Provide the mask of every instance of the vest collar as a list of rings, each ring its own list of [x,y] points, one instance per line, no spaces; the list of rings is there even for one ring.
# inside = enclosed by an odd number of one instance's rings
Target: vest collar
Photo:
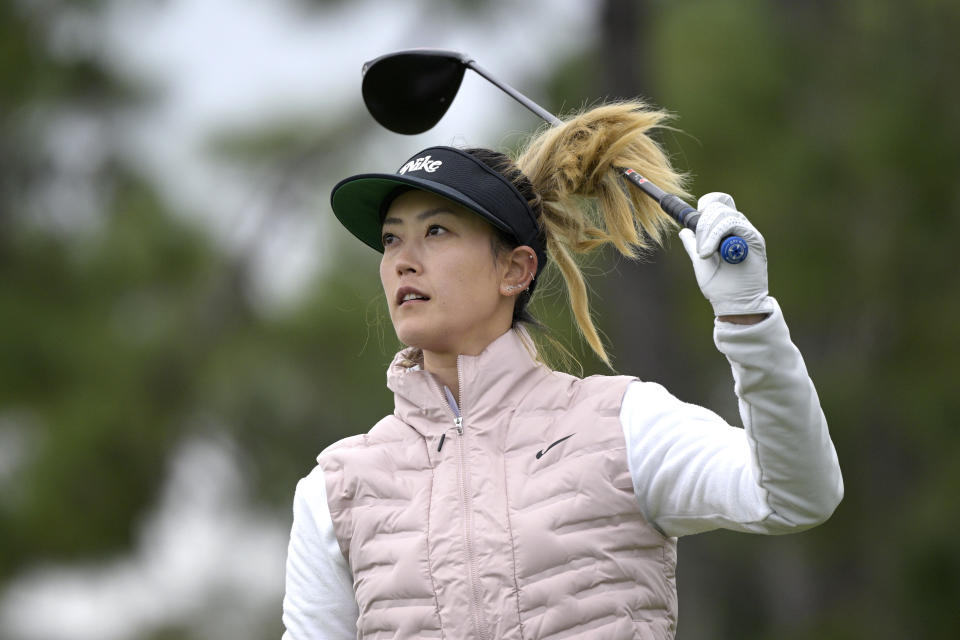
[[[493,341],[479,354],[474,356],[460,355],[457,360],[460,383],[459,404],[464,426],[474,431],[495,426],[486,418],[513,407],[545,377],[550,375],[550,370],[533,358],[533,343],[528,333],[522,328],[509,330]],[[444,396],[440,382],[428,372],[419,367],[409,368],[401,365],[412,356],[414,349],[405,349],[397,354],[387,372],[387,385],[395,394],[395,415],[425,436],[436,436],[454,425],[454,414]]]

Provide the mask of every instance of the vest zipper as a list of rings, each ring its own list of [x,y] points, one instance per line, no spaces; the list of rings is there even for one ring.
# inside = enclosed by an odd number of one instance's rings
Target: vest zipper
[[[475,630],[479,640],[487,640],[486,621],[481,607],[479,573],[474,554],[473,537],[472,505],[467,456],[465,454],[465,438],[463,426],[462,408],[462,396],[463,384],[461,363],[458,356],[458,396],[454,403],[448,402],[454,417],[454,425],[457,433],[458,465],[458,479],[463,515],[464,539],[468,572],[470,577],[471,603],[471,610]],[[445,392],[453,399],[447,387]]]
[[[473,539],[473,516],[468,464],[467,456],[465,454],[465,439],[462,427],[462,418],[458,418],[456,422],[458,435],[457,439],[459,462],[460,467],[459,471],[460,487],[463,510],[465,544],[470,581],[471,593],[471,607],[477,636],[482,640],[486,640],[486,624],[483,614],[480,599],[480,589],[478,569],[474,554]]]

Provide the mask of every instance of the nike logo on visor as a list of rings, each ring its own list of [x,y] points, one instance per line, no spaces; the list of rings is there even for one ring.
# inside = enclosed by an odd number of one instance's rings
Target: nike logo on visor
[[[558,444],[570,438],[576,434],[571,434],[556,441],[551,444],[545,449],[538,451],[536,455],[536,459],[540,459],[543,455],[553,447]]]

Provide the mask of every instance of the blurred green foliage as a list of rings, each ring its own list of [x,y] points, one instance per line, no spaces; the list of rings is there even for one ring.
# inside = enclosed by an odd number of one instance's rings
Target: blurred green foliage
[[[361,390],[371,371],[383,370],[386,348],[363,348],[366,329],[348,313],[351,308],[365,309],[377,294],[376,281],[352,282],[350,273],[329,272],[295,310],[281,317],[264,318],[248,300],[248,268],[243,259],[225,254],[201,230],[170,210],[161,197],[141,176],[131,174],[107,139],[99,164],[83,166],[83,177],[99,208],[94,220],[83,219],[81,191],[58,203],[63,210],[48,212],[43,194],[77,178],[51,158],[50,131],[57,120],[71,115],[104,120],[135,106],[138,92],[121,84],[97,59],[61,61],[45,49],[56,11],[31,16],[5,5],[0,40],[12,52],[1,67],[3,95],[0,243],[0,427],[10,440],[24,443],[0,489],[0,582],[35,564],[109,557],[131,546],[140,518],[153,507],[174,447],[189,432],[227,428],[239,443],[257,496],[286,516],[294,482],[308,471],[317,452],[332,440],[354,432],[357,424],[371,424],[393,406],[386,394],[367,399]]]
[[[642,2],[605,1],[596,10],[630,17],[634,28],[600,19],[595,44],[562,61],[542,90],[548,107],[560,110],[619,95],[628,87],[678,114],[679,132],[661,136],[679,166],[693,173],[693,192],[729,191],[768,239],[771,283],[818,388],[844,470],[847,497],[827,525],[795,537],[765,538],[719,532],[680,541],[681,638],[953,638],[960,592],[960,512],[952,504],[960,483],[957,376],[960,305],[951,241],[960,229],[960,87],[955,78],[960,52],[960,5],[949,2],[764,2],[756,0]],[[59,11],[96,9],[97,2],[43,3],[43,10],[24,11],[19,3],[1,2],[0,15],[0,429],[25,443],[9,475],[0,477],[0,586],[31,566],[110,557],[129,547],[139,521],[154,504],[174,447],[189,433],[226,429],[236,441],[257,499],[286,519],[294,485],[325,444],[366,429],[392,407],[382,374],[396,344],[382,307],[372,259],[353,246],[335,247],[327,268],[295,307],[267,315],[251,303],[246,259],[224,251],[124,162],[107,137],[102,155],[78,178],[60,165],[46,140],[57,119],[77,115],[102,123],[145,100],[143,89],[123,84],[97,58],[53,56],[46,43]],[[726,364],[710,343],[710,309],[699,296],[678,242],[643,265],[597,260],[593,282],[601,327],[609,337],[619,370],[662,381],[684,399],[704,403],[737,421]],[[282,180],[313,184],[342,177],[326,152],[371,134],[359,111],[320,125],[296,123],[214,139],[210,149],[240,164],[261,163]],[[82,198],[44,199],[64,180],[83,180],[96,206],[94,219],[82,218]],[[570,336],[560,301],[541,294],[540,314],[562,338]],[[162,637],[190,637],[174,623]],[[586,373],[601,369],[586,356]]]

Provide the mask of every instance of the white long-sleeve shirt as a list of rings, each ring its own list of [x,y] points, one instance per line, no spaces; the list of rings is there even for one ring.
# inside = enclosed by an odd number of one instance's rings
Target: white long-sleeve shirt
[[[775,534],[799,531],[825,521],[833,512],[843,495],[843,484],[836,453],[813,385],[797,348],[793,345],[777,302],[772,315],[754,326],[715,322],[714,342],[731,364],[744,429],[731,426],[713,412],[700,406],[682,402],[656,383],[636,381],[627,386],[620,413],[636,500],[648,521],[668,536],[682,536],[720,528],[756,533]],[[351,571],[339,548],[328,507],[323,472],[319,466],[298,483],[294,500],[294,519],[288,553],[285,599],[283,604],[284,640],[355,639],[358,610],[353,591]]]

